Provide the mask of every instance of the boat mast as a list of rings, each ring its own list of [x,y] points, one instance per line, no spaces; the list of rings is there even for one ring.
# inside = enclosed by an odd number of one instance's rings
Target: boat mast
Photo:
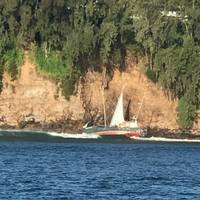
[[[145,92],[142,99],[142,103],[141,101],[140,106],[136,116],[136,122],[139,117],[140,113],[140,112],[142,108],[144,100],[145,94]]]
[[[102,94],[103,106],[104,120],[104,124],[105,128],[107,125],[107,119],[106,112],[105,103],[104,90],[102,86]]]
[[[107,124],[107,118],[106,114],[105,101],[105,95],[104,90],[106,82],[106,67],[103,68],[102,77],[102,84],[101,88],[102,94],[102,99],[103,103],[102,101],[103,106],[103,110],[104,120],[104,125],[106,128]]]

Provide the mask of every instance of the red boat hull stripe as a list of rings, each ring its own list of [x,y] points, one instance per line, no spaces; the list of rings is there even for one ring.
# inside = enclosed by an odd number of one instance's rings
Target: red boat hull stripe
[[[138,136],[138,137],[142,135],[141,134],[137,132],[133,132],[121,131],[103,131],[101,132],[96,132],[96,134],[101,135],[126,135],[127,137]]]

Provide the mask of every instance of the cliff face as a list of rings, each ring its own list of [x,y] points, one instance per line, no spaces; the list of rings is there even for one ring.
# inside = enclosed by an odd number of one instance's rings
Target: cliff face
[[[176,121],[176,111],[177,101],[173,101],[167,98],[163,91],[156,85],[147,79],[147,77],[142,73],[141,68],[137,65],[132,64],[134,63],[129,62],[129,67],[126,72],[120,73],[117,69],[114,73],[112,81],[109,84],[109,89],[104,92],[107,115],[108,121],[110,121],[116,105],[117,99],[120,94],[122,88],[124,88],[124,109],[126,110],[129,103],[129,116],[131,117],[135,116],[138,112],[141,102],[144,97],[143,104],[139,117],[138,121],[140,125],[143,125],[154,128],[163,128],[174,129],[178,128]],[[97,107],[101,107],[101,116],[103,108],[102,101],[102,90],[101,92],[102,79],[98,77],[98,73],[88,73],[86,80],[88,80],[85,87],[91,96],[88,95],[86,100],[91,107],[92,110],[97,110]],[[96,77],[92,79],[88,77]]]
[[[52,82],[43,77],[37,73],[36,68],[30,61],[27,55],[25,55],[24,63],[22,67],[19,79],[15,81],[11,81],[9,76],[6,72],[4,75],[3,82],[4,87],[2,92],[0,96],[0,111],[1,123],[6,123],[13,126],[17,126],[22,121],[32,119],[36,122],[45,123],[55,122],[64,117],[69,118],[80,120],[83,118],[84,110],[82,106],[82,102],[79,95],[71,97],[70,101],[66,100],[57,89],[56,85]]]
[[[78,93],[67,101],[62,95],[55,83],[45,78],[38,73],[34,64],[30,62],[29,58],[26,54],[24,62],[22,67],[19,79],[15,81],[11,81],[9,75],[5,72],[3,80],[4,87],[0,97],[0,125],[6,124],[18,127],[21,121],[34,120],[34,123],[46,124],[59,121],[63,119],[67,119],[84,122],[91,120],[101,123],[103,120],[103,96],[104,96],[108,121],[110,121],[113,112],[119,95],[121,91],[122,87],[124,87],[124,105],[125,109],[129,103],[130,116],[134,116],[138,112],[139,106],[144,95],[144,101],[139,118],[139,124],[151,127],[174,129],[178,128],[176,121],[176,110],[177,102],[171,100],[163,93],[159,87],[147,79],[145,75],[141,71],[141,67],[130,60],[128,62],[128,69],[122,73],[116,70],[113,75],[112,79],[109,83],[109,87],[102,92],[102,83],[105,82],[101,74],[94,72],[88,72],[83,82],[78,85]],[[195,128],[200,128],[200,124],[199,122],[195,124]]]

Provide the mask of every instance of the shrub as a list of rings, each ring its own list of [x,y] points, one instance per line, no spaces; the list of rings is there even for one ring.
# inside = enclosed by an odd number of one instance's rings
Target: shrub
[[[191,103],[192,102],[188,100],[184,97],[181,97],[178,103],[177,112],[178,112],[177,115],[178,119],[177,120],[178,123],[181,128],[188,129],[192,127],[194,119],[195,119],[197,115],[196,110],[196,106]]]
[[[62,94],[67,98],[74,93],[75,87],[76,84],[80,76],[80,70],[76,69],[77,70],[73,69],[68,63],[70,62],[63,57],[61,52],[52,51],[46,55],[45,54],[44,50],[41,49],[43,48],[35,47],[37,48],[33,48],[35,60],[39,70],[45,75],[46,75],[50,78],[57,81],[62,90]]]
[[[49,76],[50,78],[57,79],[61,80],[66,74],[67,71],[69,71],[68,66],[64,63],[60,53],[56,53],[55,51],[51,51],[51,52],[47,54],[49,55],[45,55],[45,52],[41,49],[43,48],[35,48],[35,60],[38,67],[40,71]]]
[[[157,82],[157,79],[156,72],[148,68],[146,71],[146,75],[149,79],[155,83]]]
[[[22,66],[23,58],[23,52],[22,50],[17,48],[18,47],[13,47],[13,48],[7,51],[6,52],[4,56],[4,57],[5,68],[11,76],[12,80],[18,79],[17,78],[19,74],[20,70],[19,71],[21,64]]]

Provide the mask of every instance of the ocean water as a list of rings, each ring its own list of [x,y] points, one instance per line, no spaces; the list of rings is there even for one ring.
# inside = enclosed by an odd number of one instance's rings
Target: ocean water
[[[17,200],[52,199],[68,199],[72,200],[81,199],[110,200],[141,199],[200,199],[200,144],[184,143],[147,142],[135,141],[116,141],[112,140],[108,141],[97,139],[86,140],[82,139],[71,139],[54,137],[49,138],[43,135],[37,133],[35,136],[31,134],[27,137],[21,133],[0,134],[0,200],[9,199]]]

